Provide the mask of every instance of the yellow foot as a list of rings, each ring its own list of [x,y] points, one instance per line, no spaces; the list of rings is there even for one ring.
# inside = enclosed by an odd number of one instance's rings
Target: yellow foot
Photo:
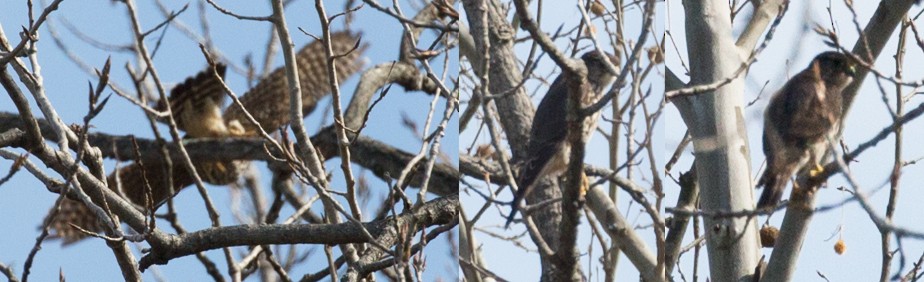
[[[582,179],[582,183],[581,187],[580,194],[581,199],[585,198],[586,195],[590,187],[590,185],[589,180],[586,174],[582,172],[581,175]]]
[[[817,163],[815,163],[813,168],[809,171],[809,176],[811,177],[815,177],[822,174],[824,171],[824,167]]]

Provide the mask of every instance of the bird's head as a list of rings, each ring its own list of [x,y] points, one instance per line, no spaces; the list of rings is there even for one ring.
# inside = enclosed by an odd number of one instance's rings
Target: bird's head
[[[607,61],[611,63],[615,68],[619,68],[619,58],[609,53],[604,52],[605,56],[596,50],[592,50],[582,55],[581,59],[586,65],[588,72],[588,80],[594,83],[599,83],[599,85],[595,85],[595,88],[600,88],[608,86],[615,78],[617,74],[609,69],[606,65]]]
[[[833,51],[828,51],[818,55],[813,59],[811,68],[817,66],[819,74],[824,81],[837,85],[844,86],[852,82],[853,79],[856,75],[856,63],[848,56],[842,53]]]

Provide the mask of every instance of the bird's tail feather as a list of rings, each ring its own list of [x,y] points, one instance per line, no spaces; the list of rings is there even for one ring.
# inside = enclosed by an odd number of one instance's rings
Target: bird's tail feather
[[[507,218],[505,225],[505,229],[509,229],[509,228],[515,217],[518,211],[518,209],[516,205],[517,201],[515,199],[514,201],[514,205],[510,213]]]
[[[763,186],[764,188],[760,197],[757,203],[757,209],[772,208],[776,206],[780,202],[786,183],[785,179],[780,179],[778,177],[771,175],[765,173],[758,183],[758,187]]]
[[[518,211],[519,205],[525,198],[533,184],[537,181],[542,169],[537,163],[544,160],[529,160],[524,164],[516,178],[518,189],[514,194],[514,196],[510,213],[506,220],[505,229],[508,229]]]

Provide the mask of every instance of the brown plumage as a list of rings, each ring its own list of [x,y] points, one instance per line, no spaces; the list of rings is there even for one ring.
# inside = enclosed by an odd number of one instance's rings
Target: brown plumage
[[[285,71],[282,66],[273,71],[250,90],[240,99],[242,103],[265,130],[269,132],[289,123],[289,95]],[[327,61],[323,44],[317,41],[302,48],[296,55],[302,94],[302,109],[305,114],[311,113],[319,100],[329,94],[331,90],[328,80]],[[336,59],[337,76],[341,82],[364,67],[362,62],[358,60],[368,46],[364,44],[347,55]],[[345,54],[354,48],[358,42],[360,35],[349,32],[331,33],[330,39],[333,52],[335,56]],[[239,107],[232,105],[224,112],[224,119],[229,122],[236,120],[242,125],[247,132],[253,132],[255,127],[248,121]]]
[[[216,138],[234,136],[256,136],[255,126],[249,123],[239,107],[231,105],[222,112],[222,105],[226,94],[209,68],[177,85],[168,97],[178,128],[186,132],[186,138]],[[284,67],[280,66],[239,99],[260,124],[269,132],[289,123],[289,99]],[[319,100],[329,94],[331,90],[328,81],[326,56],[321,42],[316,41],[307,45],[296,54],[296,58],[303,97],[303,111],[306,115],[311,113]],[[72,223],[92,232],[102,231],[103,227],[84,204],[66,198],[61,205],[61,210],[50,225],[55,231],[51,238],[61,238],[64,244],[69,244],[80,240],[86,236],[67,224]],[[360,38],[359,34],[344,31],[331,34],[331,45],[335,55],[353,52],[337,59],[337,73],[340,83],[363,68],[363,62],[359,60],[367,46],[362,44],[358,49],[352,50]],[[134,163],[117,170],[121,185],[116,186],[115,171],[107,178],[110,189],[121,190],[126,198],[142,207],[144,202],[144,183],[141,166]],[[205,182],[215,185],[226,185],[237,180],[240,169],[247,161],[198,162],[193,160],[196,170]],[[155,207],[162,205],[171,195],[162,162],[146,162],[144,169],[153,195],[151,200]],[[178,160],[174,160],[172,171],[174,193],[194,183],[193,177]],[[226,67],[220,63],[216,68],[223,78]],[[157,107],[162,110],[166,107],[162,101]]]
[[[835,52],[825,52],[815,57],[807,68],[794,76],[772,97],[765,112],[763,142],[763,150],[767,160],[767,168],[756,186],[765,188],[757,204],[757,208],[772,208],[781,200],[784,189],[791,176],[806,165],[816,166],[818,160],[813,159],[816,153],[822,153],[828,148],[828,140],[837,130],[842,114],[842,90],[850,83],[855,72],[853,64],[846,55]]]
[[[178,129],[185,131],[188,137],[194,138],[207,137],[220,137],[228,135],[228,130],[221,116],[221,108],[226,98],[226,94],[218,79],[214,77],[211,68],[207,68],[196,75],[187,79],[182,83],[173,88],[168,99],[170,103]],[[223,79],[227,68],[225,64],[218,63],[215,69]],[[166,101],[160,100],[155,108],[160,111],[166,111]]]
[[[505,226],[509,227],[517,212],[519,204],[534,187],[538,179],[547,176],[558,176],[566,170],[570,157],[570,144],[566,141],[567,131],[567,119],[568,83],[566,74],[560,74],[554,81],[540,103],[537,109],[533,119],[525,161],[517,179],[517,185],[519,190],[515,193],[511,212]],[[588,70],[587,83],[583,84],[582,108],[593,104],[605,93],[606,87],[613,83],[615,76],[606,68],[604,60],[610,60],[614,65],[618,65],[618,58],[607,53],[608,59],[596,51],[591,51],[584,54],[581,58]],[[588,141],[595,129],[600,111],[585,119],[585,131],[583,135],[584,143]]]

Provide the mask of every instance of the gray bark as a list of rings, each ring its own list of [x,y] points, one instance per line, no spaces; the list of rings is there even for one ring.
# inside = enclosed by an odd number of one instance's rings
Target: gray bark
[[[694,96],[678,98],[673,101],[677,107],[692,136],[696,158],[697,182],[701,190],[701,209],[711,211],[739,211],[753,208],[753,187],[750,176],[750,162],[744,110],[744,77],[739,77],[729,83],[713,91]],[[684,1],[687,41],[691,71],[690,85],[703,85],[731,77],[744,61],[732,37],[730,11],[727,3],[719,1]],[[759,258],[758,240],[756,223],[753,218],[706,218],[705,222],[711,281],[749,281]]]

